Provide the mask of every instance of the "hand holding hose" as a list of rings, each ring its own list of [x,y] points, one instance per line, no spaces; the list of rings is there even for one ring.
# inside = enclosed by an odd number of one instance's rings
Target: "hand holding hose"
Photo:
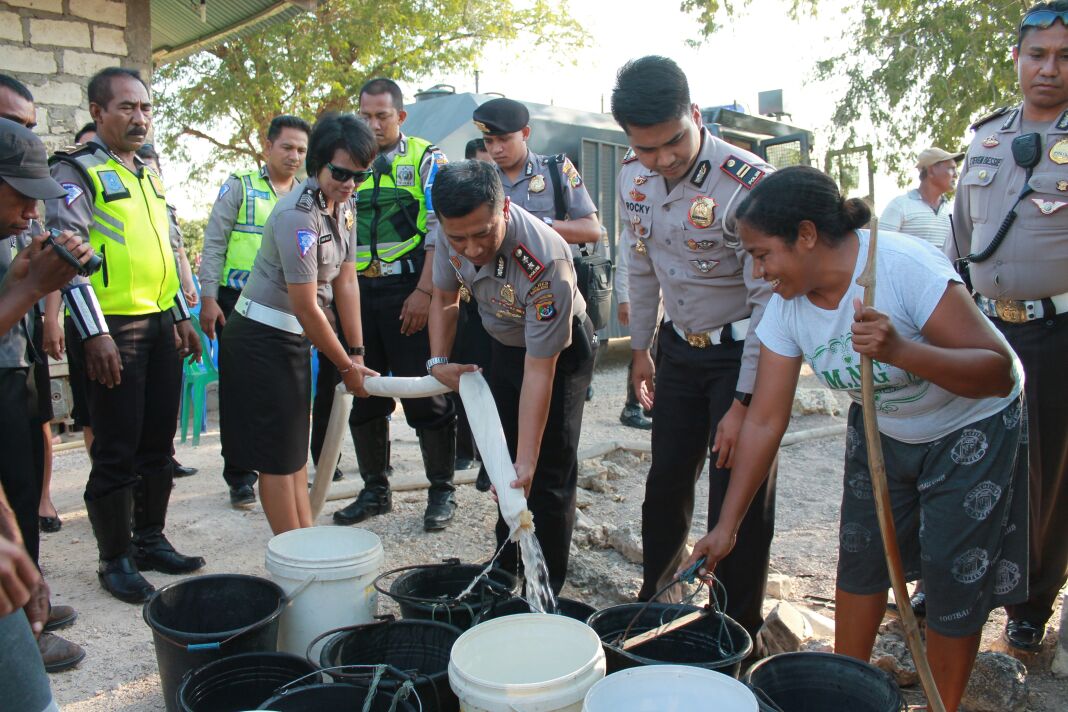
[[[697,577],[708,583],[717,564],[733,550],[737,537],[735,531],[731,528],[719,524],[695,544],[690,557],[683,563],[675,574],[676,579],[682,578],[685,573],[704,558],[704,563],[696,568]]]

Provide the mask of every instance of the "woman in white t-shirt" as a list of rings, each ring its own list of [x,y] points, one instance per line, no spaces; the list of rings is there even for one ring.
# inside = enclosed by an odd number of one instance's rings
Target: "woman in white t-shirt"
[[[874,360],[876,402],[899,543],[908,580],[925,579],[929,658],[947,711],[957,709],[990,609],[1026,599],[1027,564],[1026,457],[1019,468],[1022,375],[1010,346],[979,312],[946,258],[938,251],[899,233],[881,231],[878,238],[875,308],[863,308],[857,279],[867,259],[869,208],[859,199],[843,200],[833,180],[815,169],[794,166],[765,177],[738,208],[736,216],[744,248],[753,256],[754,274],[772,283],[773,296],[756,331],[762,345],[755,391],[736,446],[720,456],[733,473],[717,526],[697,544],[683,570],[704,556],[706,573],[733,548],[739,523],[770,465],[788,424],[802,359],[829,388],[846,391],[852,399],[847,436],[836,601],[836,652],[868,661],[885,608],[889,581],[876,517],[860,408],[860,358],[865,354]]]

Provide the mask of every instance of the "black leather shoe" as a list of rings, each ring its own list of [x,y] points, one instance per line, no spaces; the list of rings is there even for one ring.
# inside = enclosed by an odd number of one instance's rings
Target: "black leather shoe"
[[[194,475],[198,472],[198,468],[193,467],[189,467],[182,465],[175,460],[174,463],[174,478],[186,477]]]
[[[39,516],[39,528],[42,533],[54,533],[60,531],[62,527],[62,521],[58,516],[54,517]]]
[[[336,482],[340,481],[344,479],[344,474],[339,468],[335,468],[332,478],[332,482]]]
[[[134,541],[134,562],[140,570],[146,571],[153,570],[168,574],[184,574],[193,572],[203,567],[206,563],[204,558],[199,556],[188,556],[178,553],[163,534],[159,533],[143,539]]]
[[[424,531],[440,531],[445,529],[452,520],[457,506],[452,490],[435,491],[431,489],[428,496],[428,503],[424,515]]]
[[[375,516],[388,513],[392,508],[392,495],[389,489],[370,488],[365,487],[360,493],[355,501],[333,514],[333,522],[338,525],[349,525],[358,523]]]
[[[484,466],[479,469],[475,484],[477,491],[484,492],[491,490],[492,483]]]
[[[592,384],[587,387],[585,398],[586,402],[592,401],[594,394],[594,390]]]
[[[1009,644],[1014,648],[1028,652],[1035,652],[1040,649],[1045,633],[1045,626],[1036,624],[1022,619],[1009,619],[1006,624],[1005,635]]]
[[[627,405],[622,411],[619,419],[622,424],[628,427],[645,430],[650,430],[652,427],[652,421],[643,415],[640,406],[634,405]]]
[[[256,496],[252,486],[247,484],[230,488],[230,502],[232,507],[236,509],[247,509],[253,507],[256,502]]]
[[[104,589],[117,599],[130,603],[143,603],[156,589],[142,576],[131,558],[125,555],[106,561],[100,561],[98,571],[98,577]]]
[[[458,456],[455,461],[455,471],[463,471],[473,469],[479,466],[480,462],[473,458]]]
[[[926,617],[926,594],[922,590],[913,594],[910,598],[910,603],[913,610],[914,614],[917,619],[922,619]],[[896,602],[891,602],[887,601],[887,610],[895,615],[899,615],[899,610]]]

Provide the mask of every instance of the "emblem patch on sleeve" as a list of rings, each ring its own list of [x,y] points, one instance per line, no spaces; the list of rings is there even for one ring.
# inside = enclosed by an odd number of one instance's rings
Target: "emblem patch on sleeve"
[[[296,230],[296,237],[301,258],[305,256],[317,242],[317,236],[313,230],[304,229]]]
[[[529,280],[533,282],[544,272],[545,268],[543,264],[535,258],[526,246],[521,243],[514,249],[512,255],[527,275]]]
[[[528,299],[536,296],[550,289],[551,283],[547,280],[543,280],[533,285],[530,289],[527,294]]]
[[[721,165],[721,170],[748,189],[754,188],[764,176],[766,172],[753,166],[747,162],[737,157],[732,155]]]
[[[61,183],[62,186],[66,192],[65,203],[68,207],[84,193],[83,189],[73,183]]]
[[[557,313],[553,301],[540,301],[535,306],[536,310],[535,313],[537,321],[550,321],[554,319]]]
[[[217,200],[222,198],[229,192],[230,188],[229,182],[222,184],[217,196]]]
[[[581,177],[574,165],[569,159],[565,157],[562,166],[562,173],[567,179],[570,186],[574,189],[580,187],[582,183]]]

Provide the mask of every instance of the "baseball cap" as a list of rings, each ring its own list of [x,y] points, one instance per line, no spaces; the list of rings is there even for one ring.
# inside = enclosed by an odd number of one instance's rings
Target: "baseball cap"
[[[959,162],[964,156],[964,152],[952,154],[938,147],[930,147],[920,152],[917,158],[916,168],[921,170],[932,166],[943,161],[950,160]]]
[[[0,118],[0,179],[9,184],[18,192],[27,197],[39,200],[53,199],[65,196],[67,192],[50,176],[47,153],[44,144],[32,131],[15,122]]]
[[[513,133],[521,130],[529,124],[529,112],[526,106],[520,102],[505,98],[496,98],[482,104],[474,110],[472,118],[475,125],[483,134],[492,136]]]

